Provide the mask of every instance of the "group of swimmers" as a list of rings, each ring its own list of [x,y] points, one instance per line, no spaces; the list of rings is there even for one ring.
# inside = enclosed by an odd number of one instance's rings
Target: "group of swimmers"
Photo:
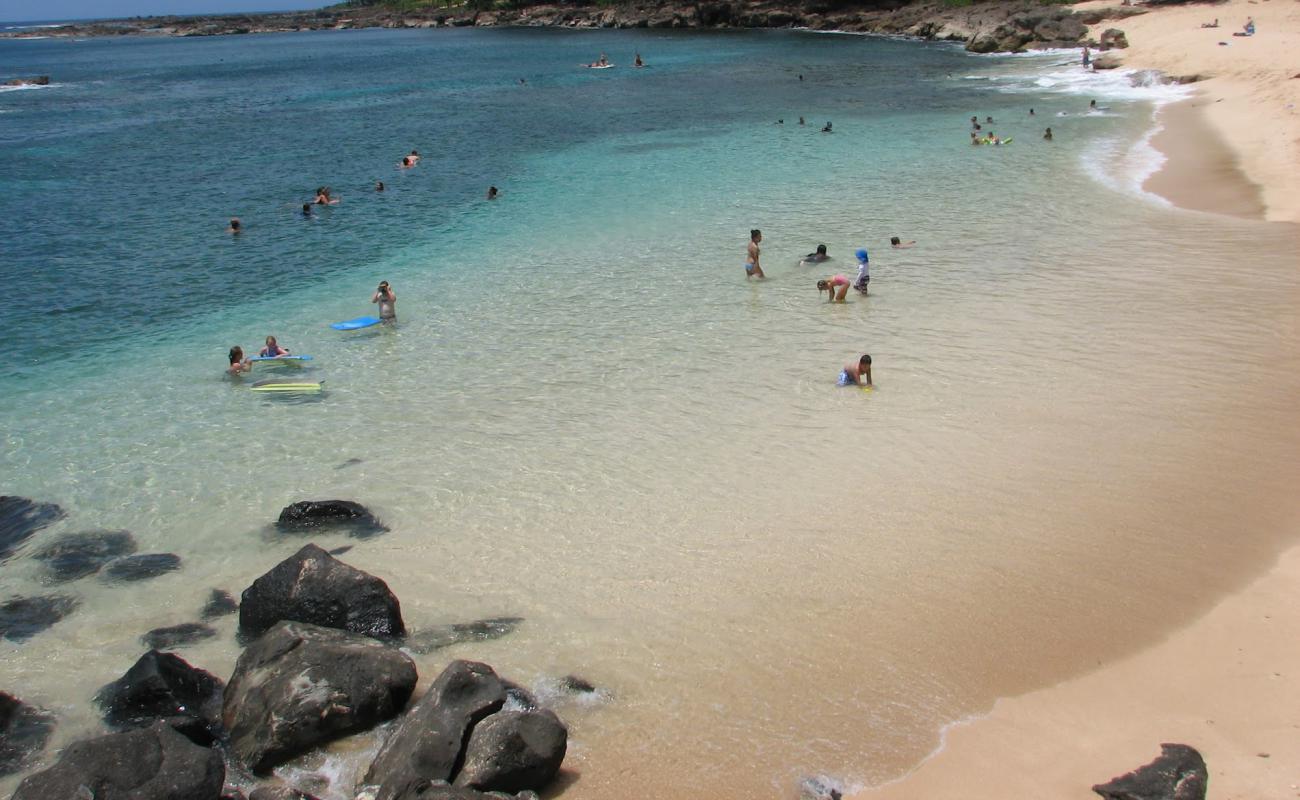
[[[606,54],[602,52],[596,61],[581,65],[588,68],[595,68],[602,69],[616,66],[610,63]],[[639,52],[636,52],[633,66],[637,68],[645,67],[645,64]],[[520,84],[526,84],[525,80],[521,78]]]
[[[970,144],[975,146],[984,145],[999,145],[1011,142],[1011,137],[1003,138],[998,137],[990,130],[985,133],[976,115],[970,118],[972,128],[970,135]],[[1089,112],[1097,112],[1104,111],[1108,107],[1099,107],[1095,99],[1089,102]],[[1052,127],[1046,127],[1041,138],[1047,141],[1054,141]],[[986,116],[985,124],[992,125],[994,121],[992,116]],[[1028,112],[1031,117],[1036,116],[1034,108],[1030,108]],[[1066,112],[1060,112],[1057,116],[1065,116]]]
[[[387,280],[380,282],[370,302],[378,305],[381,324],[393,324],[396,320],[396,294]],[[245,356],[243,348],[237,345],[229,349],[227,373],[236,377],[251,371],[253,362]],[[278,344],[276,337],[268,335],[265,340],[264,346],[257,354],[259,358],[281,358],[292,354],[289,349]]]

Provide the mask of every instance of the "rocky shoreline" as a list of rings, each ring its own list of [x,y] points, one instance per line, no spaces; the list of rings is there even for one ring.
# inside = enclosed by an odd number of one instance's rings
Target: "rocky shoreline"
[[[1038,2],[977,3],[961,6],[935,1],[879,0],[844,6],[821,0],[795,5],[786,3],[709,1],[705,2],[630,2],[611,6],[539,4],[507,9],[476,10],[464,5],[403,12],[379,6],[351,8],[334,7],[311,12],[179,17],[146,17],[68,25],[39,31],[42,37],[79,37],[132,35],[203,36],[347,29],[522,26],[527,27],[699,29],[755,28],[800,28],[911,37],[926,40],[963,42],[972,53],[1017,52],[1034,49],[1090,46],[1099,49],[1124,46],[1122,36],[1089,38],[1088,26],[1145,12],[1125,5],[1079,13],[1064,5],[1044,5]],[[33,37],[29,30],[2,34],[10,38]]]

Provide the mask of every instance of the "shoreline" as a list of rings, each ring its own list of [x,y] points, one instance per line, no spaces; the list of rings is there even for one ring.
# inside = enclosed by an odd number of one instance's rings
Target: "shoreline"
[[[1157,130],[1149,144],[1165,157],[1165,162],[1142,183],[1142,190],[1158,195],[1179,208],[1263,221],[1267,216],[1263,187],[1249,178],[1242,169],[1239,156],[1210,125],[1205,112],[1207,101],[1198,96],[1162,106],[1156,116]]]
[[[1300,545],[1292,545],[1266,574],[1221,602],[1196,621],[1148,649],[1052,687],[998,701],[986,716],[948,726],[936,751],[910,773],[893,782],[853,795],[860,800],[893,800],[918,796],[974,800],[1014,797],[1094,798],[1090,788],[1155,759],[1163,742],[1182,742],[1198,749],[1205,758],[1215,797],[1292,798],[1296,795],[1293,765],[1300,763],[1300,739],[1292,710],[1300,705],[1300,682],[1290,668],[1300,657],[1300,606],[1292,600],[1300,575]]]

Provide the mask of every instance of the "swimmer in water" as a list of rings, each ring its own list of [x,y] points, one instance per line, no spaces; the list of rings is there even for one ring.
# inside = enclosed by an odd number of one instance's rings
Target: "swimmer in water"
[[[829,120],[821,130],[821,132],[828,133],[832,133],[832,124]]]
[[[381,281],[370,302],[379,304],[379,317],[383,323],[390,324],[396,320],[395,305],[396,295],[387,281]]]
[[[241,346],[234,346],[229,351],[228,357],[229,361],[227,373],[233,376],[238,376],[251,370],[251,363],[244,357],[244,353]]]
[[[259,357],[269,357],[273,358],[282,356],[286,356],[290,354],[289,350],[278,345],[276,337],[272,336],[267,336],[265,340],[265,345],[259,353]]]
[[[644,63],[639,53],[635,53],[634,66],[636,67],[645,67]]]
[[[498,198],[499,194],[499,190],[494,186],[490,186],[487,192],[486,197],[487,200],[494,200]]]
[[[970,140],[972,145],[978,146],[983,143],[979,138],[977,132],[971,130],[970,136]]]
[[[227,230],[228,233],[233,234],[238,234],[242,232],[242,226],[240,220],[237,218],[231,218]]]
[[[1046,129],[1042,139],[1050,141],[1053,140],[1053,136],[1052,129],[1049,127]]]
[[[819,244],[814,252],[809,254],[802,259],[800,263],[803,264],[820,263],[829,260],[830,258],[827,252],[827,246],[824,244]]]
[[[857,362],[846,364],[838,378],[837,385],[842,386],[862,386],[868,388],[873,387],[871,370],[872,360],[870,354],[863,354]]]
[[[824,291],[828,292],[828,302],[844,302],[850,285],[849,279],[840,273],[828,279],[819,280],[816,285],[819,292]]]
[[[980,128],[977,116],[972,116],[970,119],[972,126],[972,130],[979,130]]]
[[[751,229],[751,239],[747,248],[747,260],[745,264],[745,268],[747,280],[751,277],[766,278],[760,264],[760,249],[759,244],[762,240],[762,235],[760,229]]]
[[[914,239],[906,242],[902,242],[899,237],[895,236],[890,238],[891,246],[895,249],[904,249],[912,247],[917,243]]]
[[[421,159],[421,157],[417,150],[413,149],[407,157],[410,161],[413,166],[418,163]]]
[[[310,203],[304,203],[301,210],[302,216],[306,218],[311,218],[314,216]]]
[[[385,187],[383,181],[376,181],[375,188],[375,192],[385,192]]]
[[[798,124],[803,127],[806,123],[804,117],[800,116],[799,119]]]
[[[327,186],[318,188],[314,202],[317,205],[333,205],[338,204],[340,200],[332,197],[330,187]]]

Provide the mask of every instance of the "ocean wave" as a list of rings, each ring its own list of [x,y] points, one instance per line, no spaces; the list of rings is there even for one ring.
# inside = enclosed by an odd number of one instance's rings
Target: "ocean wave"
[[[1102,137],[1088,144],[1080,155],[1080,165],[1084,173],[1104,186],[1118,192],[1138,197],[1161,206],[1170,206],[1169,201],[1142,188],[1147,180],[1160,169],[1168,159],[1152,145],[1152,138],[1163,129],[1163,125],[1156,123],[1138,141],[1126,146],[1124,140],[1118,137]]]
[[[1159,104],[1178,101],[1191,96],[1192,90],[1188,86],[1164,82],[1162,74],[1151,70],[1117,69],[1096,72],[1084,69],[1077,64],[1068,66],[1054,64],[1051,68],[1016,74],[993,76],[992,80],[997,82],[999,91],[1007,93],[1051,93],[1114,100],[1147,101]]]
[[[41,85],[35,84],[11,85],[0,85],[0,92],[22,91],[26,90],[47,89],[55,88],[64,86],[67,84],[55,83]]]

